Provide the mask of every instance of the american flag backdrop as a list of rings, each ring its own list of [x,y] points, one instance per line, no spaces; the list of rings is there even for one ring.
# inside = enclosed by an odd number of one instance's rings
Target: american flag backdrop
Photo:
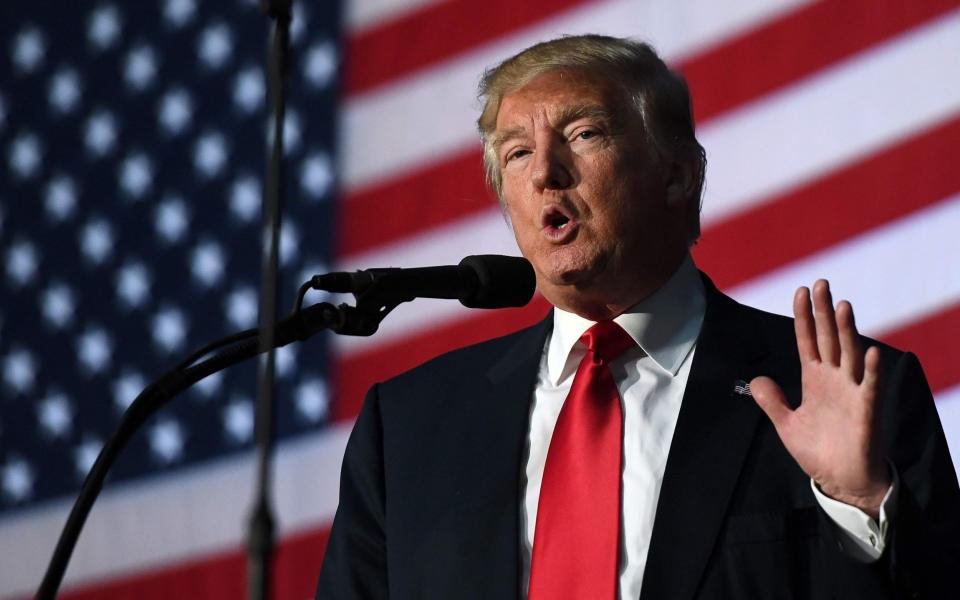
[[[694,258],[722,289],[747,304],[788,315],[793,289],[828,276],[837,295],[851,299],[862,331],[921,356],[954,456],[960,460],[960,166],[960,1],[956,0],[348,0],[343,4],[295,0],[289,104],[282,307],[309,273],[370,267],[453,264],[469,253],[518,253],[505,221],[482,182],[475,89],[482,70],[531,43],[566,33],[596,32],[646,39],[689,78],[698,128],[709,158],[701,240]],[[22,0],[0,9],[0,598],[27,597],[38,583],[80,481],[121,412],[141,387],[201,343],[255,323],[259,273],[259,227],[266,119],[263,55],[266,25],[253,0],[176,0],[48,2]],[[250,362],[185,393],[147,424],[123,457],[93,511],[68,570],[64,598],[239,598],[245,593],[243,544],[253,471],[250,448],[255,370]],[[311,596],[336,500],[339,464],[352,421],[367,386],[450,348],[516,329],[543,316],[547,305],[538,298],[524,310],[472,312],[450,301],[418,301],[395,310],[371,339],[321,336],[278,356],[278,443],[274,496],[280,532],[275,588],[280,599]]]

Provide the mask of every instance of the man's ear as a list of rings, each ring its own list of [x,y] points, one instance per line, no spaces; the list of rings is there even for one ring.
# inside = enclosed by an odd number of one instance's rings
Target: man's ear
[[[680,151],[670,160],[669,174],[666,183],[666,198],[668,207],[672,209],[685,208],[691,198],[697,194],[697,176],[696,169],[692,161]]]

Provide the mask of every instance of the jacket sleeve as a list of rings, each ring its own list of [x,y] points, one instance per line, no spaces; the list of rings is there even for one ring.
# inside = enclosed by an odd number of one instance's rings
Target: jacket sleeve
[[[919,363],[912,353],[903,354],[891,370],[886,401],[892,410],[883,433],[886,437],[889,457],[897,468],[901,481],[896,518],[893,522],[889,562],[898,596],[906,598],[928,598],[933,599],[953,597],[956,592],[956,579],[960,565],[960,492],[955,471],[930,390]]]
[[[379,600],[388,598],[388,582],[385,531],[385,492],[383,462],[382,426],[379,402],[379,386],[374,386],[368,393],[347,445],[341,471],[339,502],[325,553],[316,594],[317,600]]]
[[[955,596],[957,570],[960,565],[960,493],[954,468],[930,390],[919,363],[913,354],[888,351],[883,355],[885,381],[881,410],[881,428],[887,456],[897,471],[900,483],[886,549],[878,562],[862,563],[844,550],[845,540],[833,522],[823,528],[824,550],[831,556],[832,595],[847,598],[940,600]]]

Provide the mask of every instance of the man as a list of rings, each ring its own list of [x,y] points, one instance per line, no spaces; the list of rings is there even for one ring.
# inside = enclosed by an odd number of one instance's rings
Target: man
[[[960,566],[957,482],[926,383],[914,356],[859,338],[849,303],[833,304],[827,281],[796,292],[794,322],[738,305],[718,292],[694,267],[688,251],[699,235],[699,205],[706,159],[694,133],[686,85],[644,44],[599,36],[579,36],[537,44],[489,71],[480,85],[485,108],[479,120],[488,178],[500,198],[522,253],[534,266],[539,290],[555,308],[545,321],[525,331],[450,353],[370,390],[344,457],[340,502],[320,579],[318,598],[873,598],[900,597],[945,598],[951,567]]]

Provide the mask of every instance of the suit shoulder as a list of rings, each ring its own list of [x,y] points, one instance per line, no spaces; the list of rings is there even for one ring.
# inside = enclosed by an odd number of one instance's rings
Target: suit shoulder
[[[442,386],[446,383],[462,382],[486,373],[508,358],[513,353],[529,358],[532,354],[539,353],[542,349],[546,334],[552,324],[548,318],[535,324],[511,333],[446,352],[379,384],[390,389],[424,386]]]
[[[737,309],[749,314],[765,337],[775,340],[780,340],[787,338],[795,341],[796,337],[795,330],[795,319],[790,317],[741,304],[731,298],[725,298],[736,305]],[[905,355],[913,355],[907,350],[899,349],[877,339],[866,336],[861,333],[861,345],[865,349],[871,346],[876,346],[885,362],[892,360],[899,360]]]

